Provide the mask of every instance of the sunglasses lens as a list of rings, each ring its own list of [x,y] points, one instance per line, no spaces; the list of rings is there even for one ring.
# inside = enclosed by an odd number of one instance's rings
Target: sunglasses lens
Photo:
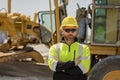
[[[70,31],[70,29],[64,29],[64,31],[69,33]]]
[[[76,32],[76,29],[71,29],[71,32]]]
[[[64,29],[64,31],[68,33],[71,32],[73,33],[76,32],[76,29]]]

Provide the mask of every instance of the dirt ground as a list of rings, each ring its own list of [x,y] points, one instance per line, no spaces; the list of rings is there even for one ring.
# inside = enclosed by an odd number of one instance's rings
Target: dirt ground
[[[3,63],[0,63],[0,80],[52,80],[52,72],[47,65],[32,63],[34,62],[7,62]]]

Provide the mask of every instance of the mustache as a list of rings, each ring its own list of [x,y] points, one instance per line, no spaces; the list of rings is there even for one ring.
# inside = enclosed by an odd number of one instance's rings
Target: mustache
[[[72,34],[68,34],[68,36],[74,36]]]
[[[67,35],[70,36],[74,36],[71,34]]]

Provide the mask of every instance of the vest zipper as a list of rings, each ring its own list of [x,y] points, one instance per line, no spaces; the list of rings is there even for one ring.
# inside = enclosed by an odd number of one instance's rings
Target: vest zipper
[[[73,62],[75,59],[76,50],[74,50]]]
[[[69,53],[70,51],[70,45],[68,45],[69,47]]]

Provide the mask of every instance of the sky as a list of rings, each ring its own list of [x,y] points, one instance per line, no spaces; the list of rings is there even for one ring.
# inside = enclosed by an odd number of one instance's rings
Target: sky
[[[11,0],[12,6],[11,11],[12,13],[16,12],[24,14],[31,17],[32,20],[34,16],[34,13],[41,11],[45,11],[49,10],[49,0]],[[69,15],[72,16],[76,16],[77,3],[78,3],[80,7],[86,7],[87,9],[87,7],[91,2],[92,4],[92,0],[69,0],[69,5],[67,6],[68,12],[67,10],[68,14],[69,17]],[[0,8],[1,11],[5,11],[5,10],[2,9],[2,10],[1,9],[2,8],[6,8],[7,11],[7,0],[0,0]],[[53,1],[55,0],[51,0],[52,2],[52,9],[54,9],[54,6]]]

